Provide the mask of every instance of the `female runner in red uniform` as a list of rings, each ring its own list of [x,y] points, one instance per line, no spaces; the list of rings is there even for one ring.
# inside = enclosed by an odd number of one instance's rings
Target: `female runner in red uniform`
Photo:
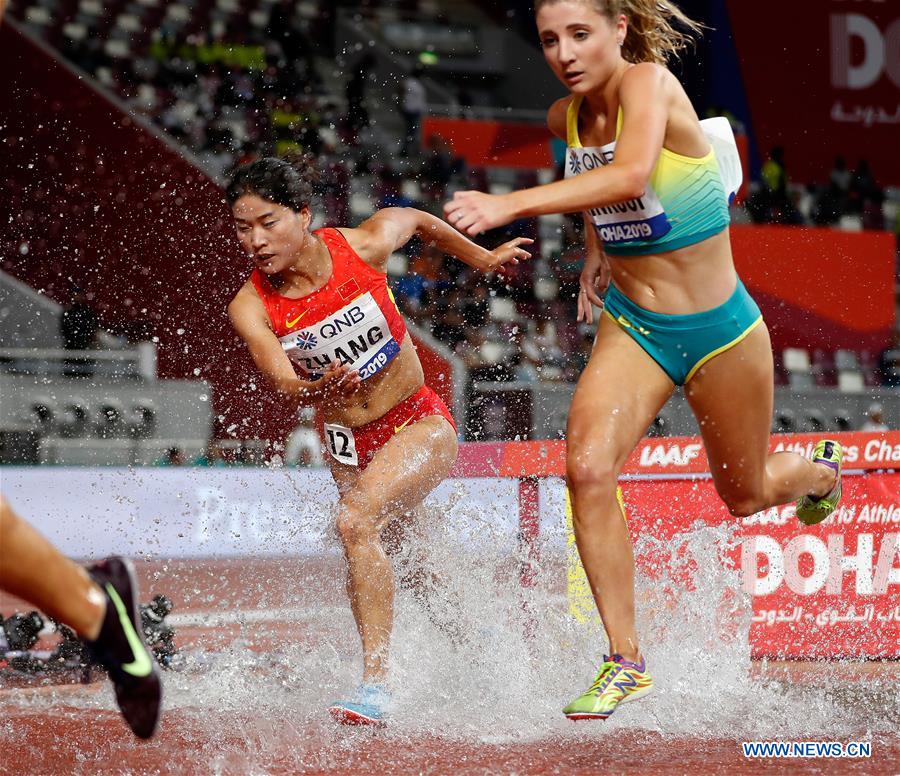
[[[241,244],[256,266],[227,309],[234,327],[247,344],[257,366],[282,394],[319,407],[324,417],[323,440],[330,455],[329,465],[340,495],[336,524],[348,566],[347,590],[364,653],[363,681],[353,698],[335,703],[330,710],[337,720],[351,724],[377,724],[384,720],[389,699],[385,686],[388,650],[393,618],[394,577],[392,567],[382,545],[381,532],[391,520],[415,508],[448,474],[457,454],[457,430],[446,405],[425,383],[421,363],[387,286],[385,268],[389,256],[416,235],[475,268],[487,273],[531,255],[520,246],[532,241],[519,237],[488,252],[436,217],[411,208],[385,208],[356,228],[329,228],[310,231],[313,170],[309,165],[266,157],[238,169],[227,190]]]

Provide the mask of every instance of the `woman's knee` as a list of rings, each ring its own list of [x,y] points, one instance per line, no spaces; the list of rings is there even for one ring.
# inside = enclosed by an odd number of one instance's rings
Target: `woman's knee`
[[[733,517],[747,517],[765,509],[767,505],[762,493],[747,491],[719,491],[720,496]]]
[[[377,542],[379,538],[377,529],[372,518],[362,511],[351,506],[341,505],[336,521],[336,529],[343,546],[356,546],[373,542]]]
[[[597,495],[603,492],[614,494],[617,486],[617,471],[613,463],[607,460],[594,460],[588,455],[568,454],[566,475],[568,488],[576,498],[587,491]]]

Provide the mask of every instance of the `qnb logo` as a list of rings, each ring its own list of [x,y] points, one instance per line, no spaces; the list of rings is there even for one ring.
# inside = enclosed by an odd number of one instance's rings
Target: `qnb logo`
[[[311,332],[300,332],[297,337],[296,346],[302,350],[308,350],[314,348],[317,343],[317,337]]]
[[[859,14],[831,14],[831,79],[833,87],[859,90],[871,87],[885,72],[896,87],[900,88],[900,18],[893,20],[884,31],[869,17]],[[859,50],[853,40],[861,41],[862,60],[858,55]]]
[[[578,154],[573,151],[570,151],[569,156],[569,166],[572,174],[580,174],[582,167]]]

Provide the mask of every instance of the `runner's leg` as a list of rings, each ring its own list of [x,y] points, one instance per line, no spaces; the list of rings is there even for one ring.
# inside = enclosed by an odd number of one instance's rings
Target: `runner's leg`
[[[567,478],[572,497],[575,536],[581,559],[610,642],[610,652],[635,661],[640,655],[635,623],[634,590],[634,558],[629,532],[616,498],[617,478],[624,463],[674,389],[674,383],[641,347],[607,316],[603,316],[599,325],[597,340],[587,367],[580,377],[570,411],[567,433]]]
[[[391,518],[414,509],[448,474],[456,458],[457,448],[456,433],[446,419],[436,416],[422,419],[393,436],[342,494],[338,510],[337,527],[348,564],[348,591],[353,612],[362,641],[364,657],[364,683],[383,683],[386,673],[386,661],[393,619],[394,577],[392,565],[383,548],[380,532]]]
[[[800,454],[789,452],[768,454],[773,402],[773,359],[768,331],[764,324],[759,326],[737,345],[712,359],[700,369],[685,387],[685,395],[698,421],[716,489],[734,516],[748,516],[768,507],[786,503],[808,494],[823,496],[835,485],[835,471],[827,466],[815,463]]]

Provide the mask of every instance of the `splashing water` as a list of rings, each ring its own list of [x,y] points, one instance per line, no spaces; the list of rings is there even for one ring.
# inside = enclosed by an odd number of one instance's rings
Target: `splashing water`
[[[287,764],[289,770],[328,768],[371,735],[413,748],[433,739],[488,745],[595,740],[638,732],[683,738],[747,740],[860,737],[892,733],[900,722],[900,700],[884,679],[847,683],[837,663],[831,680],[802,686],[758,676],[749,656],[750,601],[740,587],[739,571],[726,562],[735,538],[729,528],[700,525],[667,541],[645,536],[636,542],[638,626],[656,692],[623,708],[605,723],[572,724],[561,715],[562,706],[589,685],[607,645],[598,623],[578,623],[567,613],[563,529],[543,535],[534,586],[523,590],[519,572],[520,556],[508,522],[495,512],[456,503],[457,520],[447,521],[446,509],[426,508],[394,561],[398,579],[415,575],[420,590],[400,589],[396,598],[390,674],[394,706],[391,725],[378,733],[340,729],[329,721],[324,708],[353,689],[361,674],[360,646],[349,608],[341,598],[318,604],[322,580],[292,579],[298,590],[313,589],[303,624],[310,642],[281,644],[260,654],[246,632],[227,651],[210,655],[191,651],[182,670],[165,674],[167,714],[187,725],[183,737],[208,751],[210,773],[264,773]],[[113,708],[109,688],[71,701],[77,706]],[[335,556],[334,581],[341,582],[342,565]]]
[[[419,520],[416,534],[395,559],[398,580],[412,567],[424,581],[426,596],[400,588],[396,600],[391,666],[394,713],[389,735],[430,735],[487,742],[520,741],[575,734],[574,726],[561,715],[561,706],[590,683],[606,645],[599,623],[584,625],[568,616],[559,536],[546,536],[541,543],[541,562],[533,588],[523,591],[518,571],[519,561],[508,532],[487,514],[472,510],[463,530],[479,542],[460,544],[460,526],[450,524],[433,508]],[[648,536],[637,542],[636,556],[651,559],[650,574],[638,574],[636,597],[645,654],[657,687],[654,694],[586,732],[603,736],[625,727],[685,736],[794,737],[825,732],[833,736],[892,730],[900,715],[896,697],[883,699],[876,713],[859,701],[851,712],[837,700],[849,691],[838,670],[831,685],[800,687],[754,676],[749,646],[750,602],[740,588],[739,572],[725,560],[734,538],[727,528],[698,525],[666,542]],[[248,671],[239,645],[216,661],[213,671],[172,676],[168,683],[170,706],[189,705],[238,711],[254,708],[273,716],[287,715],[298,725],[321,722],[325,706],[353,689],[360,675],[359,643],[348,607],[312,618],[329,633],[317,647],[291,646],[266,659],[272,670]],[[874,693],[882,689],[875,680],[867,688]]]

